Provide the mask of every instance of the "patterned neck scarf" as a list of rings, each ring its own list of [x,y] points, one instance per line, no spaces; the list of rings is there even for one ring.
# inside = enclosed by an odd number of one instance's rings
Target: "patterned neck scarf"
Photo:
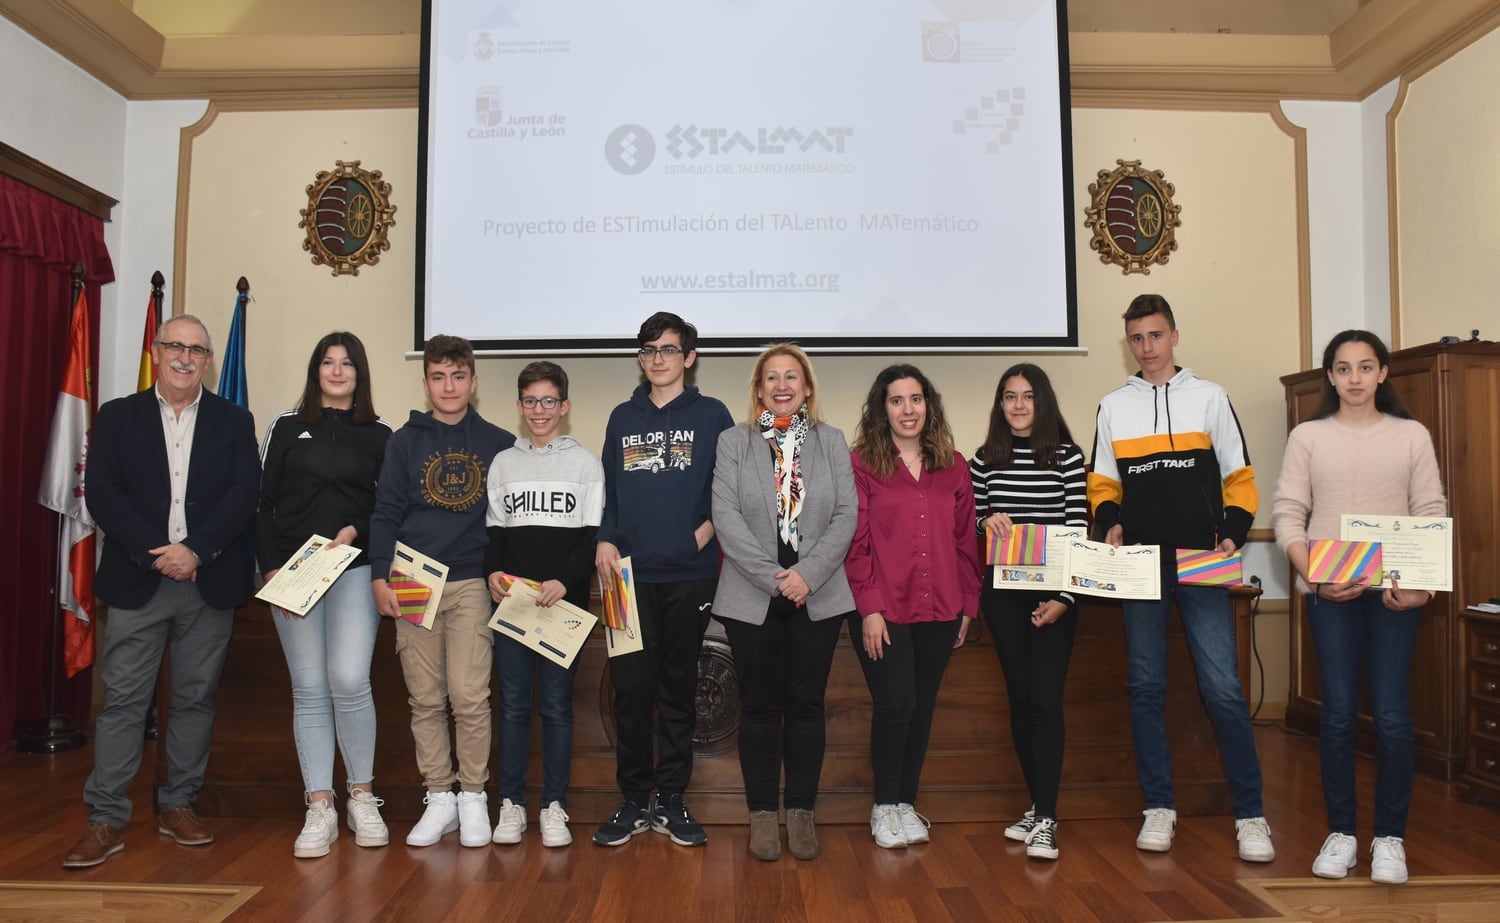
[[[771,445],[775,460],[775,482],[777,497],[777,522],[780,539],[794,550],[798,549],[799,539],[797,520],[800,515],[803,499],[803,484],[800,466],[800,448],[810,428],[805,403],[795,414],[788,416],[777,416],[763,407],[757,419],[761,434]]]

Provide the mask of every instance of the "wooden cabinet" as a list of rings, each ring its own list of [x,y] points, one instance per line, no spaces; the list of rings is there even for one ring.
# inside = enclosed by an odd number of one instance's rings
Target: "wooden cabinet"
[[[1467,710],[1467,762],[1461,779],[1473,797],[1492,803],[1500,803],[1500,616],[1467,612],[1462,615],[1466,656],[1461,674]]]
[[[1393,353],[1389,380],[1411,413],[1431,431],[1450,512],[1454,519],[1454,592],[1438,594],[1425,609],[1412,672],[1411,697],[1418,769],[1447,781],[1457,778],[1469,756],[1470,727],[1469,648],[1474,638],[1462,630],[1460,615],[1467,604],[1500,595],[1500,569],[1497,565],[1497,524],[1500,520],[1500,344],[1471,342],[1451,345],[1430,344]],[[1320,694],[1315,650],[1300,596],[1295,593],[1290,606],[1290,688],[1286,722],[1295,730],[1317,734]],[[1326,377],[1321,368],[1281,377],[1286,390],[1288,429],[1311,417],[1318,406]],[[1361,708],[1359,746],[1363,752],[1373,752],[1374,737],[1367,709]],[[1491,758],[1500,758],[1500,735],[1493,735],[1488,751]],[[1487,707],[1500,712],[1500,697]]]

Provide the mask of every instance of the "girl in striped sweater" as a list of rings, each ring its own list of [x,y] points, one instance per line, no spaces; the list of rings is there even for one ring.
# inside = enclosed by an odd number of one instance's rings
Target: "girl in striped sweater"
[[[1006,679],[1014,744],[1034,806],[1004,832],[1007,838],[1025,843],[1028,857],[1049,860],[1057,859],[1056,808],[1064,746],[1063,692],[1076,631],[1077,611],[1073,597],[1065,592],[995,589],[993,572],[985,575],[981,604]],[[986,441],[974,454],[970,467],[975,493],[978,531],[992,529],[1005,539],[1016,524],[1087,526],[1085,459],[1061,415],[1050,380],[1040,367],[1024,362],[1010,368],[999,378]]]

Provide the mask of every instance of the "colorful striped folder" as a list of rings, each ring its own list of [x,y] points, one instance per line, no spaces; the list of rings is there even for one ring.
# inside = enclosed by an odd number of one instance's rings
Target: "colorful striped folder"
[[[601,621],[606,627],[616,630],[624,630],[632,620],[632,614],[636,606],[636,602],[633,584],[632,568],[626,559],[621,559],[623,565],[614,572],[613,579],[610,583],[601,587],[603,613]]]
[[[387,585],[395,592],[398,603],[401,617],[414,624],[421,625],[431,596],[430,588],[398,570],[392,569]]]
[[[986,562],[991,565],[1038,566],[1045,564],[1046,526],[1038,524],[1014,524],[1007,538],[1001,539],[996,530],[986,528]]]
[[[1236,552],[1226,557],[1220,550],[1185,549],[1177,548],[1176,553],[1178,583],[1182,585],[1199,586],[1238,586],[1243,584],[1243,561],[1241,552]]]
[[[1308,578],[1310,583],[1347,583],[1368,575],[1371,587],[1383,581],[1382,547],[1380,542],[1361,541],[1320,540],[1309,541],[1309,553]]]

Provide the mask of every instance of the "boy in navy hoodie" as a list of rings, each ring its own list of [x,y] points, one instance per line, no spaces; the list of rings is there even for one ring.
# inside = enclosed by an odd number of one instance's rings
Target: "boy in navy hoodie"
[[[493,457],[516,442],[513,434],[483,420],[469,403],[477,389],[473,350],[467,339],[439,334],[428,341],[424,351],[424,386],[432,411],[412,411],[406,424],[388,439],[371,522],[369,553],[375,606],[382,616],[396,618],[397,648],[409,694],[417,761],[427,790],[424,814],[406,838],[409,846],[429,846],[457,828],[463,846],[486,846],[491,840],[486,794],[491,737],[489,694],[492,652],[488,620],[492,607],[483,569],[486,548],[487,474]],[[396,595],[387,583],[398,540],[449,567],[436,619],[430,631],[401,619]],[[450,709],[455,730],[458,771],[455,777],[449,729]]]
[[[682,796],[691,779],[698,656],[717,585],[719,554],[710,517],[715,453],[719,434],[735,424],[726,407],[685,382],[686,373],[696,360],[697,329],[675,314],[660,311],[644,321],[638,333],[639,361],[646,379],[608,418],[602,456],[605,475],[605,509],[599,530],[595,566],[605,581],[622,555],[632,557],[644,650],[612,659],[610,667],[617,742],[617,780],[624,800],[614,815],[599,826],[592,839],[600,845],[617,846],[649,828],[667,835],[678,845],[695,846],[706,843],[706,833],[689,812]],[[653,760],[653,709],[659,714]]]

